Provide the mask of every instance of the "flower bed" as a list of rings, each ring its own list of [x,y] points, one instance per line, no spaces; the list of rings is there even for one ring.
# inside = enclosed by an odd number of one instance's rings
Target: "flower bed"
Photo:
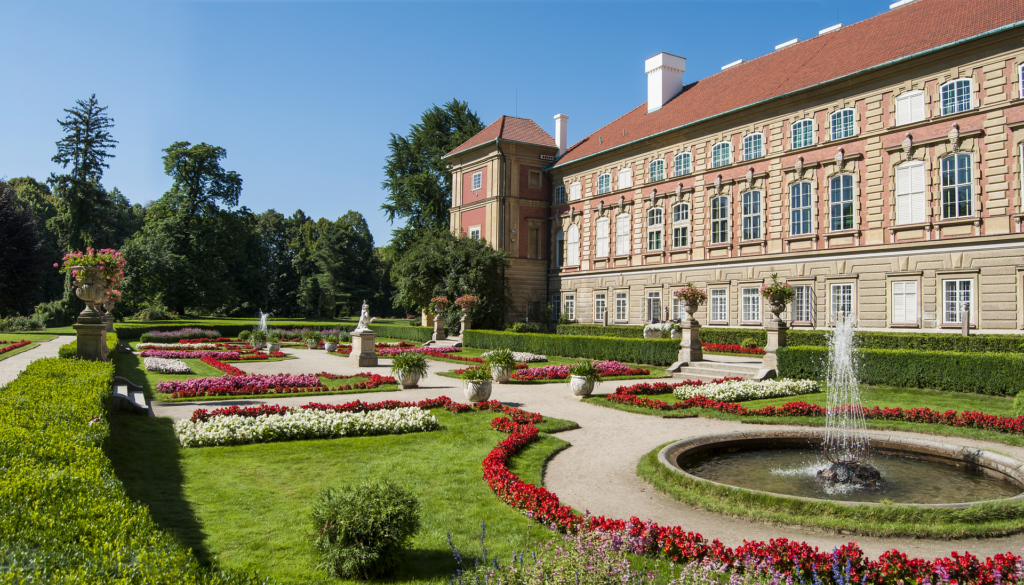
[[[12,351],[28,345],[33,342],[28,340],[12,341],[4,341],[0,340],[0,345],[7,344],[11,344],[4,347],[0,347],[0,355]]]
[[[277,358],[288,357],[282,352],[261,353],[255,350],[228,351],[208,350],[187,350],[183,351],[161,350],[147,350],[139,354],[143,357],[155,357],[171,359],[200,359],[204,357],[211,357],[220,360],[258,361],[266,360],[272,357]]]
[[[432,353],[439,354],[457,353],[461,352],[461,348],[455,347],[388,347],[378,350],[378,355],[383,356],[389,356],[407,352],[423,353],[428,355]]]
[[[567,379],[570,375],[570,365],[555,365],[536,368],[529,368],[517,370],[510,378],[520,381],[553,380]],[[650,375],[650,370],[643,368],[631,368],[615,360],[595,363],[599,377],[627,376]]]
[[[318,377],[313,375],[292,375],[288,374],[270,375],[253,375],[237,375],[213,378],[196,378],[178,381],[165,381],[158,384],[157,391],[163,394],[170,394],[170,398],[187,398],[205,396],[226,396],[297,393],[324,390],[324,386]]]
[[[513,358],[516,362],[525,363],[545,362],[549,360],[544,355],[540,355],[527,352],[517,352],[513,351]],[[491,352],[485,352],[480,357],[485,359],[489,356]]]
[[[144,359],[144,366],[147,371],[169,374],[193,374],[191,368],[186,364],[179,360],[154,357],[148,357]]]
[[[714,400],[726,402],[738,402],[750,400],[794,396],[812,393],[819,391],[818,385],[815,381],[803,380],[776,379],[759,381],[751,380],[733,380],[717,383],[698,385],[684,385],[676,387],[673,392],[678,399],[686,399],[699,395]]]
[[[763,355],[767,352],[760,348],[745,348],[737,344],[729,344],[707,343],[702,342],[702,347],[703,351],[715,353],[729,353],[753,355]]]
[[[150,350],[169,351],[184,351],[207,350],[217,350],[220,344],[214,343],[186,343],[180,342],[178,343],[143,343],[136,346],[136,349],[142,351]]]
[[[244,376],[247,374],[240,369],[231,365],[220,361],[214,358],[207,356],[203,356],[201,361],[215,368],[224,372],[229,376]]]
[[[317,376],[331,380],[358,378],[366,378],[366,381],[357,383],[339,386],[334,390],[373,389],[382,386],[392,384],[398,384],[397,380],[391,376],[383,376],[375,373],[367,372],[358,373],[353,375],[336,375],[322,372]]]
[[[185,339],[181,339],[176,342],[179,344],[211,343],[233,343],[246,344],[246,342],[237,338],[221,337],[214,338],[205,338]]]
[[[221,338],[220,332],[216,330],[195,328],[184,328],[179,330],[167,331],[152,330],[142,335],[140,339],[143,342],[154,342],[163,343],[176,342],[183,339],[189,340],[193,342],[200,341],[206,341]]]

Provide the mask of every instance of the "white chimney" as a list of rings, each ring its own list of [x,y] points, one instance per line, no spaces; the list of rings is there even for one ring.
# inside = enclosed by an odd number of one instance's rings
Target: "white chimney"
[[[659,109],[666,103],[681,92],[683,85],[683,74],[685,70],[685,58],[662,52],[650,58],[645,61],[645,70],[648,76],[648,113]]]
[[[567,121],[569,117],[567,115],[559,113],[553,117],[556,122],[555,137],[555,141],[558,149],[557,156],[560,157],[567,151]]]

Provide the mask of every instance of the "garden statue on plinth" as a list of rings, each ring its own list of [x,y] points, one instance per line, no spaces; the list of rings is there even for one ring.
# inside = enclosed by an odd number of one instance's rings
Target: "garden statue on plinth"
[[[687,283],[672,293],[676,298],[682,300],[686,309],[686,316],[680,321],[681,335],[680,349],[676,362],[669,367],[669,371],[675,372],[691,363],[703,361],[702,345],[700,339],[700,325],[694,316],[699,306],[706,304],[708,296],[706,291],[695,286],[691,283]]]
[[[444,311],[451,302],[445,297],[439,296],[431,299],[430,303],[433,308],[434,316],[434,331],[430,340],[435,342],[447,339],[444,326]]]
[[[61,273],[71,272],[74,279],[75,294],[87,305],[72,326],[76,331],[77,358],[95,361],[104,361],[108,359],[107,337],[108,325],[101,310],[104,304],[110,302],[113,308],[113,302],[120,298],[120,283],[123,277],[124,260],[120,253],[112,249],[97,250],[88,247],[86,252],[73,252],[64,256]]]
[[[772,282],[762,285],[760,289],[761,295],[768,303],[773,317],[766,326],[767,342],[761,368],[755,378],[760,379],[777,377],[777,360],[776,351],[781,347],[786,347],[786,332],[789,326],[779,317],[793,297],[795,292],[789,283],[780,283],[776,274],[771,274]]]
[[[358,367],[378,366],[378,358],[375,349],[375,341],[376,333],[369,329],[369,325],[372,319],[369,315],[369,304],[364,300],[362,306],[359,321],[355,330],[351,331],[352,345],[351,352],[349,358],[350,363]]]
[[[457,306],[461,308],[462,312],[462,316],[460,320],[461,324],[459,338],[462,339],[465,333],[471,326],[471,318],[470,313],[472,309],[476,307],[479,301],[474,295],[465,295],[464,296],[458,297],[455,302]]]

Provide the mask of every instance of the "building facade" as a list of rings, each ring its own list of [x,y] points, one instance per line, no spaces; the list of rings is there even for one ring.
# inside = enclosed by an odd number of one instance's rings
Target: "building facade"
[[[718,74],[684,86],[685,59],[664,53],[646,60],[649,101],[571,146],[566,146],[566,116],[556,116],[555,139],[528,120],[503,118],[448,155],[455,176],[451,225],[509,252],[517,321],[545,300],[577,323],[635,324],[683,315],[671,292],[686,281],[708,289],[709,301],[695,316],[709,326],[763,327],[769,317],[758,290],[773,274],[795,286],[796,296],[785,317],[795,328],[828,326],[839,312],[856,314],[863,329],[942,331],[961,328],[965,309],[973,329],[1006,333],[1024,328],[1024,221],[1021,178],[1024,173],[1024,4],[1018,0],[900,1],[886,13],[850,26],[829,27],[810,40],[785,42],[769,55],[728,65]]]

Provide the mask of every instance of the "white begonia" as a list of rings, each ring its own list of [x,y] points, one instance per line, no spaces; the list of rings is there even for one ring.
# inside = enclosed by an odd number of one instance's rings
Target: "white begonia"
[[[514,360],[518,363],[529,363],[544,362],[548,361],[546,356],[527,352],[516,352],[512,352]],[[486,352],[481,354],[481,358],[485,359],[489,356],[491,352]]]
[[[169,374],[193,374],[191,368],[184,362],[180,360],[154,357],[146,357],[144,360],[144,366],[147,371]]]
[[[398,434],[436,430],[440,427],[438,421],[429,411],[416,407],[400,408],[359,413],[296,409],[282,415],[264,415],[256,417],[236,416],[215,416],[206,421],[181,420],[174,423],[174,428],[180,443],[184,447],[194,447],[247,444],[306,439],[317,439],[356,436]]]
[[[706,384],[698,386],[679,386],[674,391],[674,395],[680,399],[685,399],[700,395],[713,400],[725,402],[737,402],[749,400],[794,396],[818,392],[818,386],[815,381],[807,380],[775,379],[758,381],[744,380]]]

